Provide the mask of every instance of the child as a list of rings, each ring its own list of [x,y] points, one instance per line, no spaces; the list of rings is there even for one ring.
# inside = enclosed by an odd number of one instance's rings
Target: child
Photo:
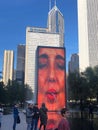
[[[60,122],[59,121],[58,130],[70,130],[69,121],[68,123],[67,117],[69,117],[69,113],[67,109],[68,108],[63,108],[61,111],[62,118]]]

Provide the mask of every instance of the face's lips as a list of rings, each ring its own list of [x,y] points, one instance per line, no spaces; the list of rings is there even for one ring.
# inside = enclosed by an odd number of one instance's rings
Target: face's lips
[[[54,89],[49,89],[46,93],[47,101],[50,103],[52,103],[56,102],[58,92]]]

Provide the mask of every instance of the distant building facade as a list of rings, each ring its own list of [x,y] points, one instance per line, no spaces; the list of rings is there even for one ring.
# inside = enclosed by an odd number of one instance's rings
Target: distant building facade
[[[69,73],[79,72],[79,58],[78,54],[73,54],[72,53],[71,58],[68,64],[68,69]]]
[[[14,64],[14,52],[11,50],[6,50],[4,51],[4,55],[3,68],[3,81],[4,85],[7,85],[9,80],[12,81],[13,80],[13,76]]]
[[[24,83],[24,79],[25,69],[25,45],[21,44],[17,46],[17,60],[16,73],[16,79],[20,84]]]
[[[90,67],[94,67],[94,66],[98,65],[98,0],[77,0],[78,14],[78,28],[79,50],[79,65],[80,71],[84,71],[86,68],[90,66]]]

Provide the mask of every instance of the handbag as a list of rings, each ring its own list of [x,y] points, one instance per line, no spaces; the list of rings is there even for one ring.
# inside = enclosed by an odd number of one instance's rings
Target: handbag
[[[17,124],[21,123],[20,122],[20,116],[18,114],[17,120]]]

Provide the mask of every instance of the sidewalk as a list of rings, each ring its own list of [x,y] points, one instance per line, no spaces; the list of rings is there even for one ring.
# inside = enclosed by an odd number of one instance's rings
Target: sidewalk
[[[1,130],[13,130],[13,115],[11,114],[7,115],[3,115],[2,121],[2,125]],[[26,130],[27,125],[26,122],[25,115],[22,113],[19,114],[21,119],[21,123],[19,124],[17,124],[16,129],[17,130]]]
[[[70,123],[71,130],[98,130],[98,117],[97,117],[92,120],[90,120],[86,118],[81,119],[81,118],[72,117],[72,119],[71,117],[69,121]],[[13,123],[13,115],[11,114],[7,115],[3,115],[2,121],[2,125],[1,130],[14,130],[12,129]],[[25,114],[21,113],[20,114],[21,122],[22,123],[18,124],[17,123],[16,130],[26,130],[27,128],[26,119]]]

